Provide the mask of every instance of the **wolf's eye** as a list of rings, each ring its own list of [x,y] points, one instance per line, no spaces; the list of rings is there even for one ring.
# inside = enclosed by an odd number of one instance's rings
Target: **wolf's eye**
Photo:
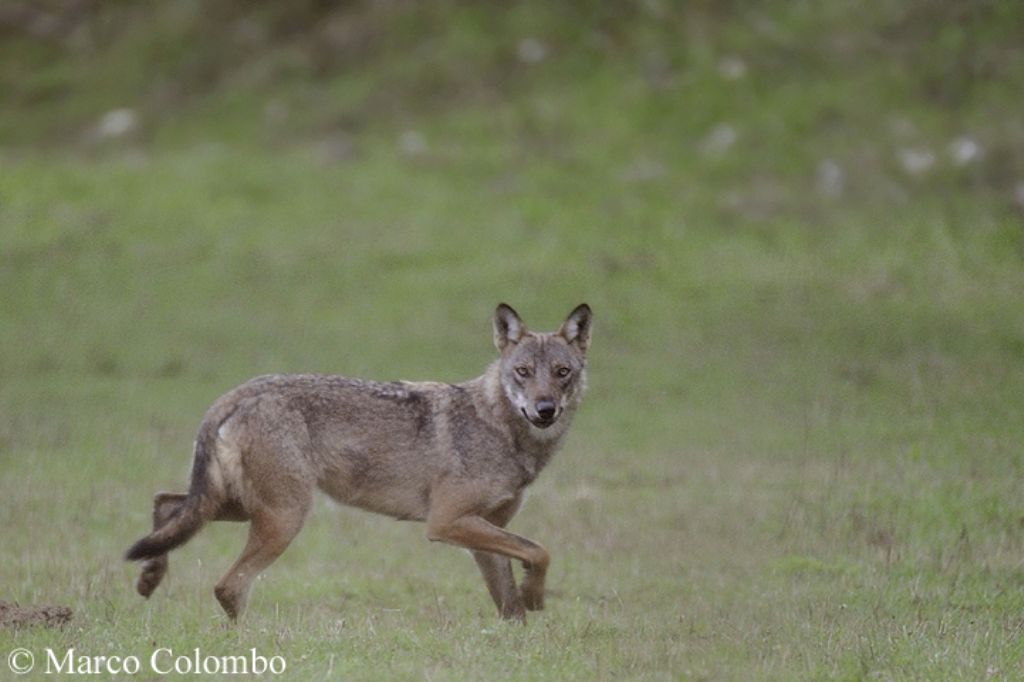
[[[561,378],[565,378],[570,374],[571,370],[567,367],[563,367],[556,368],[556,375]]]
[[[515,368],[516,374],[520,377],[525,378],[529,376],[530,372],[529,368],[523,366],[519,366]]]

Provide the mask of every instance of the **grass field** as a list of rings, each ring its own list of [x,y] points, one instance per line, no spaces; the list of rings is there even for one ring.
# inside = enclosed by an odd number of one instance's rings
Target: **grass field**
[[[1021,56],[1011,3],[989,3],[964,19],[943,3],[883,4],[867,19],[852,2],[813,15],[799,2],[780,4],[770,31],[756,10],[676,11],[653,2],[623,18],[532,3],[503,10],[453,6],[357,5],[312,24],[355,22],[376,47],[343,43],[341,64],[272,27],[257,57],[241,61],[238,41],[219,44],[191,3],[166,3],[143,34],[134,9],[116,6],[87,26],[97,43],[8,38],[1,74],[12,101],[0,123],[0,600],[69,605],[75,618],[64,630],[0,628],[0,655],[15,649],[147,657],[161,646],[182,654],[282,656],[288,679],[1012,679],[1024,676],[1024,227],[1011,195],[1024,176]],[[589,393],[565,448],[542,475],[512,527],[552,550],[549,606],[523,627],[499,623],[474,564],[463,552],[425,541],[422,528],[320,503],[297,542],[258,581],[244,622],[227,628],[211,588],[244,543],[243,527],[217,523],[172,556],[170,577],[148,602],[133,593],[134,568],[119,557],[148,528],[152,493],[185,486],[194,431],[207,405],[229,387],[261,372],[318,371],[384,379],[463,380],[491,360],[490,313],[504,299],[537,328],[552,328],[581,300],[596,311]],[[98,142],[91,130],[105,110],[133,106],[142,123],[126,137]],[[976,162],[958,164],[945,150],[966,134],[986,151]],[[933,167],[917,172],[900,151],[934,150]],[[214,20],[239,30],[226,2]]]

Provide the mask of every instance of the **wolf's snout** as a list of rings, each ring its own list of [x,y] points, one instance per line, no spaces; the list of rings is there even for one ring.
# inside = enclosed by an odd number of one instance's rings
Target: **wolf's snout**
[[[556,405],[554,401],[548,400],[540,400],[535,405],[535,409],[541,420],[550,421],[555,417],[556,411]]]

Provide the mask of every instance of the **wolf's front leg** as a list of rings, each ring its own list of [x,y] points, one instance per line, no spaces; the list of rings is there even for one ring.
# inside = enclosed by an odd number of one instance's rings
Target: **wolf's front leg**
[[[509,558],[494,553],[479,551],[472,552],[486,583],[490,594],[502,618],[525,621],[525,610],[523,600],[516,585]]]
[[[543,610],[544,606],[545,581],[546,573],[546,564],[542,565],[535,565],[524,562],[524,566],[525,574],[520,589],[522,600],[526,609],[532,611]]]
[[[433,514],[427,520],[427,538],[433,541],[441,541],[472,550],[495,553],[520,560],[523,564],[526,574],[521,589],[521,597],[526,608],[534,610],[542,608],[546,570],[550,560],[548,552],[537,543],[507,531],[476,515],[467,515],[452,519]]]

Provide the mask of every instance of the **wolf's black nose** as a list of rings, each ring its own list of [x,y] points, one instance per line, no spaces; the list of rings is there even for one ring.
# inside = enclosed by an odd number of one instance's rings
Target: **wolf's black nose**
[[[556,406],[554,402],[549,400],[541,400],[536,403],[535,407],[538,415],[541,419],[548,420],[552,419],[555,415],[556,410]]]

